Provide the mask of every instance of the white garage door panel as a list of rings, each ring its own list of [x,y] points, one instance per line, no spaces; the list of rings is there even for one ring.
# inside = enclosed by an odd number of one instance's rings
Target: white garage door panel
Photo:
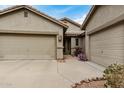
[[[0,34],[0,59],[55,59],[56,57],[56,52],[55,48],[56,44],[55,36],[51,36],[35,35],[21,35],[7,34],[9,35],[5,34]]]
[[[102,65],[107,66],[113,63],[124,63],[124,31],[118,28],[118,29],[116,28],[114,29],[110,29],[103,31],[101,31],[97,33],[90,35],[90,53],[91,61],[95,62]]]

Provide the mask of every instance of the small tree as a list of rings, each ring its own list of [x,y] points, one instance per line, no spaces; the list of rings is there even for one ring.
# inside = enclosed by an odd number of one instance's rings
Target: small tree
[[[105,85],[105,87],[118,88],[123,88],[124,86],[124,65],[117,64],[113,64],[109,66],[108,67],[104,72],[104,76],[103,74],[104,77],[107,81]]]

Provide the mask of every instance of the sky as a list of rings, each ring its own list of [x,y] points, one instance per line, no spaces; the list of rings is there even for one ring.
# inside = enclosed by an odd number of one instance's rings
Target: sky
[[[81,24],[82,24],[91,7],[90,5],[32,5],[33,7],[42,12],[52,17],[58,19],[62,19],[60,18],[66,17],[71,19]],[[12,7],[8,5],[0,5],[0,10],[7,8],[8,7]]]

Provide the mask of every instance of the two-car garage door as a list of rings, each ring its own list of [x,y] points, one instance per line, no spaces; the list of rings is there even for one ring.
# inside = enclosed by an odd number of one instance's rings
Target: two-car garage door
[[[54,36],[42,35],[30,35],[26,34],[28,35],[20,34],[0,34],[0,59],[56,59],[56,36],[52,35]]]
[[[113,63],[123,63],[124,61],[124,34],[123,25],[118,25],[110,27],[107,29],[105,29],[96,33],[90,35],[90,57],[91,61],[95,62],[102,65],[107,66]]]

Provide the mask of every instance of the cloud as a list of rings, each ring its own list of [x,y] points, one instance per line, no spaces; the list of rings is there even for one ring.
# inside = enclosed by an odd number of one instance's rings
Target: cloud
[[[74,8],[72,7],[66,7],[68,8],[60,9],[55,9],[54,11],[57,13],[63,13],[67,12],[72,9]]]
[[[48,14],[51,16],[55,17],[56,19],[60,19],[61,18],[65,16],[63,15],[65,15],[72,9],[74,8],[70,6],[71,7],[62,8],[62,9],[55,7],[49,10],[48,8]]]
[[[75,21],[80,24],[82,24],[85,19],[87,15],[88,14],[84,14],[83,16],[74,20]]]
[[[42,12],[43,12],[49,15],[50,16],[57,18],[55,19],[59,19],[65,16],[63,15],[67,15],[68,12],[72,10],[73,10],[74,7],[72,6],[68,6],[54,5],[33,5],[33,7],[41,11]]]
[[[49,12],[56,13],[63,13],[67,12],[72,9],[75,7],[71,6],[64,8],[60,8],[58,4],[57,6],[55,5],[56,6],[52,5],[31,5],[34,7],[40,10],[45,10]]]
[[[0,10],[2,10],[11,6],[13,5],[0,5]]]

